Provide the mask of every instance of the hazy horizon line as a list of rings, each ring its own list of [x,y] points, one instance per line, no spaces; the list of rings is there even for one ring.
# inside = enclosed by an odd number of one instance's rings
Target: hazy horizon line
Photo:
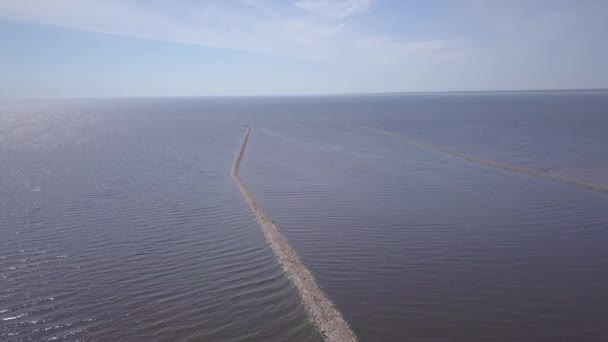
[[[269,94],[233,95],[211,95],[213,94],[205,95],[141,95],[109,96],[86,96],[64,97],[59,96],[37,97],[12,97],[0,98],[1,101],[42,100],[72,100],[119,99],[135,99],[158,98],[278,98],[301,97],[318,97],[361,96],[401,95],[438,94],[455,94],[478,93],[517,93],[570,92],[597,92],[608,91],[608,88],[556,88],[554,89],[508,89],[486,90],[454,90],[432,91],[404,91],[382,92],[347,92],[325,93],[299,93],[275,95]]]

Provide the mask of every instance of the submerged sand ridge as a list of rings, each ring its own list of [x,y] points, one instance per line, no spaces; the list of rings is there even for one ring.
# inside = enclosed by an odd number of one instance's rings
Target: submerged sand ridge
[[[514,172],[526,174],[533,176],[552,180],[572,185],[591,190],[608,193],[608,185],[586,182],[555,175],[544,171],[533,170],[506,164],[490,160],[482,159],[459,152],[450,149],[443,146],[433,144],[410,137],[373,127],[365,126],[363,128],[407,142],[427,149],[457,157],[467,161],[479,164]]]
[[[287,274],[297,288],[304,306],[312,321],[323,336],[324,340],[329,342],[346,341],[356,341],[356,336],[333,303],[327,297],[316,283],[312,273],[306,269],[296,253],[291,247],[286,239],[279,231],[273,222],[256,202],[254,197],[239,177],[240,165],[246,149],[251,132],[251,127],[246,126],[246,132],[234,165],[231,174],[255,218],[262,230],[269,245]]]

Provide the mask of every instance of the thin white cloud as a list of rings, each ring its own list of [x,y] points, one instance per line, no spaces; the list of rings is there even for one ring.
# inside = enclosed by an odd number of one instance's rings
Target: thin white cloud
[[[359,39],[355,42],[355,45],[360,48],[367,49],[372,49],[381,53],[386,53],[402,55],[407,55],[423,53],[429,53],[444,52],[460,46],[468,41],[465,39],[427,40],[413,41],[403,41],[397,40],[384,36],[373,36]]]
[[[294,4],[295,6],[326,17],[333,18],[343,18],[363,12],[369,8],[371,4],[372,0],[297,0]]]
[[[244,0],[240,2],[224,2],[220,1],[156,3],[127,0],[108,0],[104,1],[82,0],[59,0],[51,2],[31,0],[16,1],[0,0],[0,17],[82,30],[130,37],[199,45],[228,49],[305,57],[317,57],[327,53],[326,49],[332,46],[337,34],[345,27],[338,21],[329,22],[317,16],[310,16],[309,13],[297,14],[271,2],[259,0]]]
[[[347,62],[377,55],[393,55],[399,59],[405,55],[444,52],[463,42],[455,39],[441,40],[404,41],[386,36],[369,36],[362,27],[353,28],[350,21],[341,20],[347,17],[365,12],[373,0],[294,0],[291,5],[271,0],[241,0],[237,2],[214,1],[198,2],[177,1],[170,3],[141,2],[133,0],[56,0],[52,2],[37,0],[0,0],[0,17],[115,35],[206,46],[218,48],[292,56],[310,59],[321,59],[329,57]]]
[[[243,3],[251,7],[256,10],[265,15],[272,16],[277,16],[281,15],[281,12],[271,3],[267,0],[241,0],[242,2]]]
[[[383,62],[389,59],[394,60],[407,57],[446,53],[461,46],[464,39],[446,39],[405,41],[388,36],[367,34],[366,28],[344,18],[363,13],[368,10],[372,0],[294,0],[290,4],[273,0],[243,0],[230,2],[215,0],[200,2],[185,1],[165,2],[142,2],[134,0],[56,0],[52,2],[39,0],[0,0],[0,17],[114,35],[205,46],[233,50],[257,52],[317,60],[330,58],[341,63],[355,63],[362,60]]]

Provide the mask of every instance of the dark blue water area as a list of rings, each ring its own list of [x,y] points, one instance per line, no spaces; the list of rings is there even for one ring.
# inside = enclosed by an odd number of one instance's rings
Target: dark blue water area
[[[242,134],[239,125],[224,124],[210,115],[156,109],[156,101],[53,102],[26,106],[18,110],[3,111],[0,117],[2,130],[0,210],[0,341],[84,340],[115,341],[119,340],[290,341],[321,341],[320,336],[308,320],[297,293],[273,255],[229,174]]]
[[[320,337],[307,318],[294,288],[276,261],[229,174],[247,123],[253,130],[240,175],[362,341],[549,341],[560,340],[605,341],[605,322],[608,315],[608,195],[544,178],[505,171],[425,148],[364,128],[371,126],[441,146],[474,157],[587,182],[608,183],[608,91],[562,92],[403,94],[277,98],[169,98],[10,102],[0,104],[0,228],[3,238],[0,244],[0,337],[13,341],[60,338],[70,340],[138,339],[249,340],[319,341]]]

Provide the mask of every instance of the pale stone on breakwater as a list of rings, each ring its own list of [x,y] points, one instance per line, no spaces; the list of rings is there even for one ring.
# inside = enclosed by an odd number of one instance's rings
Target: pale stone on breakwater
[[[524,168],[516,166],[479,158],[456,151],[443,146],[433,144],[410,137],[373,127],[365,126],[363,127],[373,131],[397,139],[402,140],[427,149],[457,157],[467,161],[504,170],[514,172],[520,173],[551,180],[576,186],[590,190],[601,192],[608,192],[608,185],[581,181],[543,171]]]
[[[240,165],[246,149],[251,132],[251,128],[246,126],[247,130],[232,170],[231,174],[255,218],[262,230],[269,245],[288,276],[297,288],[303,304],[312,321],[327,342],[343,342],[356,341],[356,336],[335,306],[323,292],[317,284],[311,272],[306,269],[296,253],[291,247],[286,239],[280,232],[273,222],[256,202],[254,197],[239,177]]]

